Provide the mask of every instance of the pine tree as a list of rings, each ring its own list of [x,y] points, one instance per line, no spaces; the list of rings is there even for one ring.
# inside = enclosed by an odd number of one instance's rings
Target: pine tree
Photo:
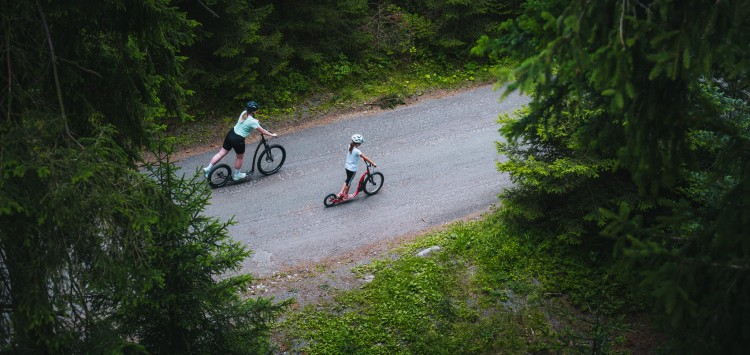
[[[270,353],[270,326],[287,303],[274,304],[268,299],[242,299],[253,278],[247,274],[237,274],[241,269],[243,260],[251,254],[241,243],[231,240],[227,228],[231,221],[224,222],[202,215],[209,201],[210,191],[202,176],[178,174],[178,168],[170,161],[171,145],[166,138],[154,146],[155,162],[145,164],[145,169],[158,187],[151,198],[156,206],[154,210],[157,221],[148,227],[152,242],[142,250],[144,267],[158,276],[158,283],[120,304],[113,319],[127,338],[136,339],[150,353],[201,353],[246,354]]]
[[[167,115],[179,116],[185,92],[182,86],[180,47],[191,43],[194,23],[167,1],[0,1],[0,53],[2,93],[0,99],[0,313],[0,352],[27,353],[104,353],[172,351],[153,345],[157,334],[179,334],[188,336],[168,343],[176,349],[195,346],[203,348],[217,344],[237,350],[239,336],[249,350],[266,347],[263,336],[274,308],[266,301],[250,302],[239,299],[239,288],[251,280],[246,276],[216,280],[210,278],[233,268],[249,252],[227,240],[223,224],[198,216],[206,201],[205,193],[193,184],[172,178],[168,163],[153,171],[162,172],[156,180],[139,171],[142,148],[158,141],[153,135],[156,123]],[[146,314],[142,311],[153,304],[202,311],[201,316],[155,312]],[[139,329],[125,322],[141,315]],[[192,282],[192,287],[173,287],[173,283]],[[161,297],[182,302],[173,305]]]
[[[682,350],[702,352],[720,349],[733,353],[748,348],[750,308],[745,301],[750,295],[750,149],[747,108],[749,76],[750,4],[740,1],[593,1],[526,1],[523,16],[503,24],[504,35],[494,39],[483,37],[475,50],[494,56],[509,56],[521,63],[503,76],[512,79],[507,89],[532,93],[529,110],[502,130],[508,142],[500,151],[510,153],[510,163],[502,165],[520,185],[506,195],[510,215],[554,221],[543,225],[573,233],[586,242],[607,239],[626,271],[637,276],[635,285],[667,329],[672,330]]]
[[[148,141],[150,122],[167,107],[177,111],[180,94],[176,47],[189,40],[189,21],[162,2],[80,1],[62,3],[35,1],[0,1],[1,59],[2,101],[0,105],[0,257],[2,261],[0,272],[2,315],[0,319],[1,349],[22,352],[77,352],[103,346],[108,349],[130,346],[105,319],[113,304],[153,284],[155,275],[142,267],[137,257],[149,242],[148,235],[141,233],[153,219],[149,197],[153,189],[133,168],[142,144]]]

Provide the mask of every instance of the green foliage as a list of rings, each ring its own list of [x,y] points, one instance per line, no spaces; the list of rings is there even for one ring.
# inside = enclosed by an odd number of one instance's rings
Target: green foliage
[[[191,42],[193,23],[167,1],[128,2],[110,1],[41,2],[0,1],[1,51],[3,96],[0,107],[0,273],[0,353],[118,353],[169,352],[188,348],[209,352],[219,348],[234,352],[266,351],[268,325],[280,307],[265,300],[249,302],[240,299],[238,292],[250,279],[246,276],[218,278],[224,271],[235,270],[248,251],[227,240],[225,224],[200,216],[208,199],[204,185],[174,177],[174,167],[165,161],[151,168],[154,176],[148,176],[137,169],[142,146],[156,141],[152,135],[156,121],[168,114],[177,116],[184,94],[178,48]]]
[[[144,231],[155,222],[149,198],[154,190],[136,171],[129,169],[125,152],[112,140],[110,131],[102,131],[98,137],[80,140],[78,145],[64,142],[61,125],[48,125],[43,132],[32,125],[3,124],[2,147],[3,153],[1,195],[3,211],[0,215],[2,258],[1,267],[3,315],[0,327],[3,339],[0,349],[18,351],[80,352],[102,346],[120,347],[128,343],[105,318],[109,310],[120,302],[126,302],[132,292],[140,292],[158,282],[158,275],[142,267],[137,257],[150,239]]]
[[[453,0],[449,1],[439,0],[406,0],[404,1],[395,1],[404,15],[411,31],[412,44],[427,55],[432,55],[447,59],[465,58],[477,37],[482,34],[496,35],[496,24],[516,15],[522,1],[503,1],[483,0],[479,1]]]
[[[359,275],[374,274],[374,280],[360,289],[342,294],[335,302],[315,308],[311,307],[291,315],[282,328],[289,341],[304,345],[294,350],[315,353],[425,353],[444,354],[467,353],[519,353],[553,351],[568,352],[613,350],[618,335],[624,334],[622,321],[616,316],[632,306],[619,281],[608,278],[600,263],[589,255],[568,254],[565,249],[555,249],[548,243],[539,243],[543,236],[516,231],[502,224],[497,216],[492,215],[479,222],[455,224],[444,231],[429,235],[401,248],[398,257],[377,260],[356,270]],[[425,257],[414,256],[419,250],[432,245],[440,245],[444,249]]]
[[[507,89],[536,90],[541,98],[559,90],[562,83],[572,95],[583,97],[594,95],[606,101],[600,106],[620,120],[625,130],[623,149],[619,151],[620,158],[631,169],[638,184],[652,190],[673,185],[683,157],[690,156],[684,143],[687,131],[708,122],[707,117],[714,117],[711,106],[689,104],[688,97],[698,91],[701,80],[719,72],[729,80],[744,80],[741,68],[748,67],[748,58],[737,58],[740,49],[727,43],[744,43],[749,35],[741,29],[747,20],[739,14],[749,10],[747,4],[731,3],[712,4],[694,0],[680,5],[667,1],[656,1],[646,7],[608,2],[589,4],[582,2],[532,1],[525,5],[526,13],[503,27],[508,35],[496,40],[482,39],[475,52],[491,52],[495,55],[510,55],[522,62],[515,73],[516,80]],[[525,38],[531,35],[531,40],[521,44],[519,37]],[[705,117],[701,121],[690,118]],[[717,56],[720,51],[727,56]]]
[[[599,209],[617,208],[619,201],[627,201],[641,210],[653,209],[654,201],[637,194],[637,189],[616,158],[614,149],[610,145],[594,142],[591,137],[604,137],[608,142],[619,139],[602,130],[601,122],[607,119],[606,114],[589,100],[580,100],[573,98],[564,101],[539,113],[534,112],[535,104],[513,115],[503,115],[499,121],[502,125],[501,131],[507,141],[498,143],[498,149],[507,159],[498,163],[498,169],[510,174],[515,186],[507,189],[500,196],[504,202],[503,212],[509,220],[522,224],[532,223],[537,230],[554,233],[559,240],[574,244],[588,243],[592,246],[602,246],[602,240],[596,236],[597,232],[607,221]],[[542,119],[536,115],[546,115]]]
[[[705,87],[706,95],[714,102],[720,104],[722,122],[725,127],[732,127],[732,135],[723,130],[695,130],[689,135],[697,160],[698,169],[683,169],[684,180],[677,188],[678,195],[674,198],[661,200],[660,204],[668,208],[666,212],[658,217],[657,223],[644,223],[644,217],[623,205],[617,213],[607,212],[613,222],[604,230],[604,234],[619,238],[616,251],[627,259],[629,267],[642,271],[640,285],[645,294],[659,301],[655,308],[663,322],[680,334],[698,334],[708,338],[702,342],[685,342],[701,349],[714,348],[719,341],[727,350],[736,351],[742,345],[729,340],[745,336],[746,330],[738,325],[743,323],[748,310],[745,300],[750,293],[750,285],[747,281],[748,242],[743,236],[746,226],[742,216],[747,210],[746,196],[742,190],[747,178],[743,173],[747,158],[746,154],[738,153],[737,148],[741,141],[748,142],[750,118],[747,101],[739,101],[728,97],[726,92],[716,87]]]
[[[179,8],[200,25],[194,31],[196,39],[192,45],[184,47],[180,53],[185,57],[185,78],[194,92],[194,99],[200,104],[192,104],[190,108],[201,114],[207,108],[227,106],[237,102],[243,102],[254,94],[260,77],[277,72],[285,66],[292,50],[281,42],[281,34],[272,32],[263,34],[262,26],[274,9],[272,5],[259,5],[245,1],[232,0],[202,1],[177,1]]]
[[[63,3],[55,2],[28,2],[2,1],[0,23],[4,33],[2,42],[4,70],[0,74],[3,84],[7,86],[0,110],[4,119],[10,119],[12,114],[17,119],[45,120],[53,118],[25,113],[33,111],[44,113],[55,112],[71,133],[82,137],[95,135],[98,126],[110,124],[120,133],[116,139],[134,155],[147,140],[149,120],[162,117],[164,107],[174,115],[179,115],[184,92],[180,84],[180,59],[176,54],[180,46],[191,43],[190,30],[195,24],[169,6],[168,1],[130,2],[115,0],[91,2],[83,0]]]
[[[96,138],[79,140],[81,145],[59,145],[53,150],[45,150],[46,143],[60,136],[58,124],[57,131],[35,132],[41,145],[28,146],[34,141],[24,127],[14,127],[4,136],[2,150],[19,160],[4,161],[2,185],[2,263],[3,303],[9,306],[0,323],[0,332],[6,340],[0,346],[4,351],[107,352],[125,348],[142,349],[154,353],[171,353],[180,349],[203,349],[203,353],[218,350],[234,353],[254,353],[267,350],[269,326],[284,305],[275,305],[267,300],[241,300],[240,294],[251,280],[247,275],[218,279],[227,271],[237,271],[248,252],[226,234],[226,224],[200,215],[208,201],[208,191],[204,182],[176,177],[175,167],[167,161],[149,165],[150,178],[130,168],[126,154],[110,137],[114,133],[105,129]]]
[[[177,1],[179,9],[198,24],[194,31],[195,43],[183,49],[186,77],[192,91],[191,112],[201,119],[209,119],[228,114],[229,108],[249,98],[262,102],[268,113],[288,112],[299,106],[308,106],[331,91],[346,91],[364,83],[376,85],[395,71],[407,71],[411,65],[459,66],[468,61],[483,61],[466,57],[474,39],[484,33],[497,34],[494,24],[511,16],[518,10],[518,1],[449,1],[330,1],[270,0],[250,3],[236,0],[184,1]]]
[[[391,71],[386,75],[370,79],[364,82],[354,80],[350,77],[342,80],[339,84],[340,88],[330,93],[321,93],[300,102],[297,98],[293,97],[291,90],[283,93],[277,93],[277,97],[289,98],[289,103],[296,102],[295,106],[287,109],[271,109],[264,111],[271,119],[280,121],[303,118],[314,115],[323,115],[331,111],[357,109],[369,109],[373,107],[386,108],[392,108],[409,100],[433,91],[444,90],[451,90],[490,81],[492,66],[475,64],[457,67],[450,65],[442,65],[432,62],[411,63],[402,70]],[[373,68],[372,73],[376,70],[383,71],[384,69]]]
[[[118,308],[116,318],[122,332],[126,337],[135,339],[151,353],[217,353],[248,354],[270,352],[269,335],[270,325],[285,306],[263,299],[242,299],[241,295],[251,283],[250,275],[225,276],[239,271],[243,260],[251,254],[242,244],[231,240],[226,228],[231,222],[223,222],[202,215],[210,196],[210,191],[203,180],[195,176],[189,178],[177,176],[177,169],[169,160],[169,146],[163,141],[155,150],[156,162],[146,164],[145,169],[158,185],[158,194],[152,197],[158,206],[155,216],[159,221],[149,227],[153,242],[144,248],[144,267],[158,275],[160,282],[141,293],[135,294]]]
[[[31,2],[0,1],[0,26],[3,30],[1,79],[4,93],[0,107],[0,261],[0,274],[2,313],[0,325],[2,351],[52,353],[107,352],[111,349],[138,349],[121,335],[106,317],[117,304],[127,301],[133,292],[140,292],[158,283],[158,274],[142,267],[139,255],[150,240],[147,230],[156,220],[152,213],[153,186],[133,169],[133,158],[139,154],[140,145],[149,141],[148,127],[167,110],[179,113],[179,102],[183,93],[179,85],[179,60],[175,54],[178,47],[190,41],[189,30],[193,24],[163,1],[129,3],[125,8],[123,1]]]
[[[507,56],[521,64],[514,70],[501,73],[503,80],[511,80],[507,91],[520,90],[534,95],[528,111],[502,131],[508,142],[500,145],[500,151],[509,154],[509,161],[500,165],[520,185],[504,194],[506,214],[521,225],[529,222],[558,236],[571,234],[584,241],[581,250],[613,250],[626,275],[634,275],[633,283],[647,302],[654,304],[657,317],[677,338],[676,348],[696,352],[716,351],[739,352],[748,347],[747,306],[742,300],[750,295],[747,264],[750,260],[747,233],[750,228],[750,178],[747,101],[749,59],[747,46],[750,6],[746,2],[656,1],[641,3],[623,2],[550,1],[528,1],[521,16],[500,26],[505,33],[498,38],[482,37],[474,51],[496,57]]]
[[[362,76],[362,71],[357,64],[352,63],[346,56],[342,54],[339,57],[337,61],[328,63],[322,63],[316,70],[317,81],[329,88],[335,88],[340,85],[346,78],[352,75]]]

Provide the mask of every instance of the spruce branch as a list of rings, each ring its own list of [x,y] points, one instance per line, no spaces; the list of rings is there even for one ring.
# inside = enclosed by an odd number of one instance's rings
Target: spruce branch
[[[214,17],[219,18],[219,15],[206,5],[200,0],[196,0],[199,4],[212,14]]]
[[[69,137],[74,142],[81,148],[84,148],[71,133],[67,120],[59,77],[57,69],[57,62],[53,44],[50,33],[46,18],[43,11],[39,0],[37,0],[36,3],[38,11],[44,27],[50,52],[53,71],[53,76],[55,81],[56,91],[62,117],[66,132]]]

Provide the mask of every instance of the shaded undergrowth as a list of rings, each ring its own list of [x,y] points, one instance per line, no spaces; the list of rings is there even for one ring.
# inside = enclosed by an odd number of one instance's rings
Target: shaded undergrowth
[[[258,117],[263,125],[274,131],[303,124],[328,116],[378,109],[390,109],[412,102],[422,96],[430,93],[472,87],[494,82],[493,71],[507,64],[486,64],[468,63],[461,66],[445,65],[438,65],[434,63],[413,63],[403,68],[384,72],[380,75],[372,75],[367,79],[353,77],[332,88],[321,87],[312,94],[290,98],[286,107],[273,107],[264,103],[271,98],[252,98],[263,105]],[[173,121],[167,123],[168,133],[176,138],[180,148],[216,143],[237,118],[242,103],[238,103],[238,108],[195,108],[192,121],[184,122]]]

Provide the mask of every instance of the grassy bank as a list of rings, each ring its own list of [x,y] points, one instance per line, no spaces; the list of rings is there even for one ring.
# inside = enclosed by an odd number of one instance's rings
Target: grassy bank
[[[373,280],[359,289],[343,292],[329,301],[290,312],[277,331],[281,350],[316,354],[371,353],[375,354],[416,353],[433,354],[561,352],[565,353],[640,352],[657,348],[659,338],[643,327],[644,321],[636,316],[639,305],[631,299],[608,272],[608,263],[594,255],[576,255],[544,241],[544,237],[514,230],[504,224],[492,213],[479,221],[458,223],[442,231],[426,235],[394,251],[397,256],[381,259],[355,269],[359,277]],[[435,246],[425,257],[416,255],[421,251]]]
[[[317,91],[306,96],[300,96],[285,100],[293,103],[286,107],[262,107],[259,116],[264,125],[275,131],[279,131],[315,122],[327,117],[376,109],[387,109],[412,102],[425,95],[438,92],[455,90],[493,83],[493,71],[503,65],[469,63],[459,67],[440,65],[433,63],[412,63],[399,70],[371,76],[379,79],[361,80],[357,78],[352,78],[333,88],[320,87]],[[224,131],[234,123],[241,109],[241,101],[236,107],[224,108],[213,110],[201,109],[193,113],[193,120],[186,122],[178,122],[174,121],[167,123],[168,134],[175,137],[178,144],[178,150],[210,144],[214,144],[223,137]],[[263,105],[265,98],[252,98]],[[278,95],[286,96],[294,94],[281,91]]]

